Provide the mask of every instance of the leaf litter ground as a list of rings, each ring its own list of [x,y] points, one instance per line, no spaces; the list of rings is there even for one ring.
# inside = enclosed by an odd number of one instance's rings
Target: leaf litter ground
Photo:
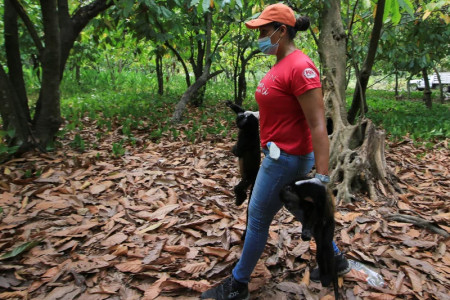
[[[0,198],[1,215],[0,254],[0,299],[197,299],[200,293],[229,275],[240,254],[242,244],[240,238],[245,225],[245,204],[240,208],[234,205],[233,187],[239,180],[236,159],[231,155],[232,139],[211,135],[191,145],[181,133],[176,139],[164,137],[157,142],[140,140],[139,146],[127,147],[125,155],[114,159],[110,150],[113,137],[105,141],[94,151],[76,152],[66,144],[56,152],[44,154],[30,153],[1,165]],[[406,140],[400,143],[390,143],[386,153],[389,169],[398,176],[402,194],[388,197],[388,202],[375,202],[360,194],[354,203],[338,206],[336,236],[337,242],[348,258],[364,263],[383,276],[386,286],[380,287],[369,286],[366,273],[354,270],[340,279],[341,293],[347,299],[449,299],[450,279],[450,241],[443,236],[450,234],[450,171],[448,146],[445,141],[430,150],[415,146]],[[273,222],[265,251],[252,276],[250,287],[253,299],[333,299],[332,291],[308,280],[310,271],[314,265],[315,243],[301,241],[301,225],[283,208]]]

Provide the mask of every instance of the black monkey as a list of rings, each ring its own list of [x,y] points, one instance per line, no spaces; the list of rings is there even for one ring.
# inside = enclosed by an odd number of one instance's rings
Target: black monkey
[[[335,258],[333,246],[332,244],[335,226],[334,213],[335,208],[331,196],[327,191],[326,187],[321,183],[319,179],[314,178],[287,185],[280,190],[280,198],[286,207],[302,224],[302,240],[304,237],[308,240],[313,236],[317,244],[316,258],[320,271],[320,280],[323,286],[327,286],[332,282],[334,287],[335,299],[338,299],[338,277],[335,265]]]
[[[234,188],[236,198],[234,203],[239,206],[244,202],[247,197],[247,191],[250,186],[250,191],[249,200],[250,198],[259,168],[261,160],[259,130],[259,120],[252,114],[246,114],[244,109],[228,100],[225,104],[232,109],[237,115],[236,120],[236,124],[239,129],[237,142],[232,149],[232,153],[239,158],[239,167],[241,176],[241,180]],[[242,240],[245,240],[246,229],[242,235]],[[247,220],[248,218],[248,208],[247,210]]]

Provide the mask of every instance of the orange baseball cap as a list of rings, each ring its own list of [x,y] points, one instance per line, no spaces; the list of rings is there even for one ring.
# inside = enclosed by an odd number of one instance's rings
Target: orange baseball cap
[[[246,27],[250,29],[255,29],[264,25],[271,23],[275,21],[280,23],[294,27],[296,23],[296,19],[294,13],[292,9],[286,5],[281,3],[273,4],[266,7],[262,12],[258,18],[249,21],[245,23]]]

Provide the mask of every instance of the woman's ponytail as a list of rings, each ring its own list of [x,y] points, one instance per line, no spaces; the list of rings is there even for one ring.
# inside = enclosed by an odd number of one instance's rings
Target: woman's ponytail
[[[297,18],[296,21],[295,27],[294,27],[296,31],[306,31],[310,26],[310,22],[309,17],[305,16],[301,16]]]

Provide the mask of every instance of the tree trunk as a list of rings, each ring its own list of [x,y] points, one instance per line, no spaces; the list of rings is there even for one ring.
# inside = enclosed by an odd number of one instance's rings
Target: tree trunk
[[[60,113],[60,92],[59,87],[65,65],[71,49],[78,35],[91,19],[107,8],[113,5],[114,1],[104,0],[96,0],[78,9],[70,18],[67,0],[41,0],[40,4],[42,16],[44,42],[42,42],[33,24],[19,0],[6,0],[4,10],[5,22],[5,47],[8,69],[8,75],[0,65],[0,112],[3,122],[3,126],[6,130],[14,132],[15,136],[7,141],[11,145],[18,145],[20,152],[28,150],[33,147],[43,150],[54,137],[58,131],[62,121]],[[34,118],[31,122],[31,115],[29,110],[20,56],[20,50],[18,41],[17,14],[21,18],[36,47],[39,61],[42,67],[42,77],[41,88],[35,111]]]
[[[359,112],[361,112],[361,116],[364,116],[365,112],[367,112],[367,104],[365,95],[368,83],[372,70],[373,65],[375,61],[375,58],[379,40],[381,35],[381,31],[383,24],[383,16],[384,12],[385,0],[379,0],[377,4],[376,14],[369,44],[368,52],[361,71],[358,76],[351,107],[348,114],[348,121],[353,124]]]
[[[422,70],[422,74],[424,81],[425,85],[424,92],[424,97],[423,99],[425,104],[428,109],[431,109],[432,107],[432,101],[431,96],[432,92],[431,91],[428,77],[428,73],[426,68],[423,68]]]
[[[189,71],[185,62],[180,53],[170,44],[166,41],[165,44],[175,55],[176,56],[178,61],[181,63],[185,74],[185,78],[187,87],[191,86]]]
[[[440,94],[440,103],[443,104],[444,104],[445,97],[444,96],[444,88],[442,84],[440,75],[436,67],[433,67],[433,69],[437,77],[438,81],[439,88]]]
[[[20,147],[19,151],[26,150],[31,143],[32,138],[30,130],[29,114],[26,113],[25,107],[21,105],[14,88],[2,66],[0,64],[0,112],[3,122],[3,129],[8,132],[10,131],[14,131],[14,137],[9,139],[9,146],[18,146]]]
[[[172,123],[176,123],[180,122],[187,105],[198,92],[204,87],[208,80],[214,77],[223,72],[223,70],[217,71],[211,74],[210,73],[211,66],[212,62],[211,57],[211,40],[212,18],[212,14],[210,11],[205,14],[206,22],[206,28],[205,32],[206,36],[204,55],[205,59],[206,59],[205,66],[202,71],[202,73],[196,80],[194,84],[189,87],[183,95],[175,108],[175,111],[172,116]],[[225,33],[219,40],[216,45],[215,51],[220,42],[225,35]]]
[[[398,74],[398,70],[399,69],[395,68],[395,88],[394,86],[395,96],[396,100],[399,100],[400,96],[399,93],[399,91],[398,86],[399,88],[398,81],[399,77]]]
[[[184,113],[187,103],[189,102],[191,98],[201,87],[205,85],[208,79],[209,75],[209,66],[207,66],[204,73],[198,78],[194,84],[190,86],[182,96],[175,109],[174,113],[172,117],[172,121],[173,123],[177,123],[181,121],[183,113]]]
[[[156,67],[158,86],[158,93],[159,95],[163,95],[164,91],[164,84],[163,65],[163,59],[162,61],[163,56],[161,52],[162,51],[161,49],[157,49],[156,54]]]
[[[75,66],[75,78],[78,85],[81,86],[81,68],[78,62]]]
[[[16,100],[27,117],[27,121],[31,121],[29,110],[26,88],[22,66],[22,61],[20,52],[19,41],[18,25],[17,21],[18,15],[10,0],[6,0],[4,10],[4,39],[9,78],[16,95]]]
[[[246,71],[246,67],[249,61],[257,54],[261,52],[258,48],[257,50],[253,50],[246,58],[243,53],[245,52],[240,53],[239,58],[239,62],[240,66],[239,65],[236,71],[239,70],[238,74],[236,74],[237,78],[237,92],[235,95],[235,104],[241,106],[242,106],[244,100],[246,96],[247,87],[246,76],[245,78]],[[246,48],[244,48],[244,52],[245,51]]]
[[[326,115],[330,131],[330,173],[331,181],[329,186],[338,201],[348,202],[358,199],[358,194],[365,194],[375,200],[381,195],[378,191],[394,191],[387,173],[384,152],[384,143],[385,137],[384,132],[378,130],[370,120],[364,119],[355,125],[349,125],[345,108],[345,95],[346,37],[341,19],[340,0],[331,0],[328,5],[324,5],[321,11],[320,21],[321,27],[318,47],[323,67],[323,83],[324,99],[326,107]]]
[[[44,36],[45,48],[42,54],[41,62],[43,71],[42,76],[42,83],[40,92],[36,107],[35,119],[33,120],[36,137],[40,145],[44,147],[50,142],[58,131],[62,121],[60,110],[60,92],[59,88],[61,75],[60,74],[61,50],[58,12],[57,8],[56,1],[47,1],[41,0],[41,7],[42,15],[44,26]]]

